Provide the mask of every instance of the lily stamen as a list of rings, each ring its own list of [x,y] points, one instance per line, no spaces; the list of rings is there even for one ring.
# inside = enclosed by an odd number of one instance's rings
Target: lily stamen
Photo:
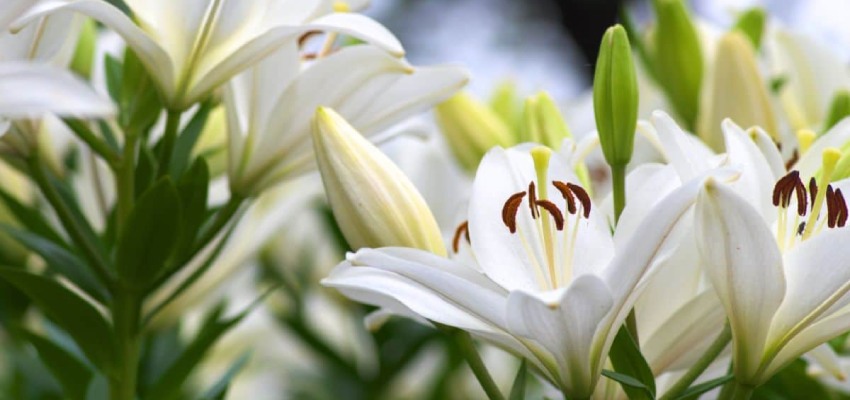
[[[552,217],[555,221],[556,229],[561,232],[564,228],[565,219],[562,213],[555,204],[550,201],[546,200],[537,200],[536,205],[546,210]]]
[[[517,214],[523,198],[526,194],[526,192],[519,192],[510,196],[505,203],[502,210],[502,219],[506,226],[507,226],[511,233],[516,233],[517,227],[516,222],[517,218]]]
[[[456,229],[453,237],[452,244],[452,248],[454,253],[459,253],[460,243],[461,237],[464,236],[467,242],[467,243],[471,243],[470,235],[469,232],[468,221],[463,221]]]

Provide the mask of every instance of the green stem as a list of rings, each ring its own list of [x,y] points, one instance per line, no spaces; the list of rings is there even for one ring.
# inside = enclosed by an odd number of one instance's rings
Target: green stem
[[[504,398],[482,360],[469,333],[458,329],[453,335],[459,350],[466,360],[472,371],[484,390],[487,396],[491,400],[503,400]]]
[[[719,400],[749,400],[752,396],[756,386],[752,386],[740,383],[737,381],[733,381],[729,383],[729,386],[724,388],[721,393]]]
[[[106,262],[94,243],[85,234],[80,222],[76,218],[70,208],[65,202],[50,181],[44,165],[36,153],[29,160],[31,176],[57,215],[62,225],[72,240],[81,250],[88,263],[101,281],[108,286],[113,282]]]
[[[676,398],[682,393],[689,388],[692,383],[706,370],[722,351],[726,348],[732,337],[731,328],[728,322],[721,332],[710,346],[700,358],[691,367],[664,395],[659,398],[659,400],[671,400]]]
[[[169,173],[171,159],[173,154],[179,127],[180,119],[182,111],[169,110],[167,114],[165,131],[161,143],[159,161],[158,177],[164,176]]]
[[[118,232],[122,232],[123,227],[133,208],[135,197],[135,161],[138,144],[138,137],[136,134],[128,133],[125,138],[122,160],[116,172],[116,178],[117,206],[116,215]]]
[[[97,136],[88,126],[84,121],[76,119],[69,119],[63,119],[65,123],[79,139],[85,142],[91,150],[97,154],[107,162],[113,168],[119,164],[120,160],[119,156],[115,150]]]
[[[112,308],[112,316],[115,326],[115,330],[118,352],[118,368],[110,383],[110,400],[134,400],[136,396],[138,370],[140,351],[139,321],[141,314],[141,302],[139,297],[127,288],[121,288],[116,295]]]
[[[612,177],[612,190],[614,202],[615,223],[618,222],[626,204],[626,189],[625,185],[626,169],[626,164],[621,165],[611,165]],[[639,342],[639,337],[636,316],[633,308],[628,315],[625,322],[626,326],[637,344]]]
[[[626,165],[611,165],[612,177],[612,190],[614,201],[615,222],[618,222],[626,204],[626,190],[625,185]]]

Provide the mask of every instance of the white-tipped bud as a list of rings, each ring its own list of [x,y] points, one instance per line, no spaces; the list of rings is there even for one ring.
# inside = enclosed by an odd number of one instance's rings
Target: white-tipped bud
[[[352,248],[397,246],[417,248],[445,256],[446,252],[441,233],[434,217],[421,195],[410,181],[392,161],[371,143],[363,137],[346,121],[330,108],[319,107],[315,117],[313,131],[313,142],[317,161],[330,206],[344,236]]]

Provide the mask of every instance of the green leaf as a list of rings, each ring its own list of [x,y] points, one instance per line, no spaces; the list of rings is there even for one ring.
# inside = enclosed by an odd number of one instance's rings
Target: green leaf
[[[654,398],[656,389],[655,385],[654,376],[647,362],[641,353],[639,347],[624,325],[618,332],[609,353],[609,357],[618,376],[625,376],[630,378],[637,382],[641,387],[638,387],[632,384],[626,384],[624,381],[611,377],[619,382],[630,399],[650,399]]]
[[[649,388],[640,381],[630,376],[613,371],[609,370],[603,370],[602,375],[620,383],[625,387],[626,386],[639,389],[648,393],[651,395]]]
[[[235,362],[228,369],[216,382],[213,386],[208,389],[201,397],[202,400],[224,400],[231,382],[235,377],[245,366],[250,359],[250,353],[244,354]]]
[[[73,399],[84,399],[86,396],[87,389],[92,378],[93,373],[89,367],[75,356],[67,351],[61,346],[42,336],[24,329],[22,333],[28,342],[32,344],[44,364],[61,385],[67,397]]]
[[[129,287],[143,288],[158,277],[166,267],[166,261],[172,254],[180,237],[182,215],[179,198],[175,186],[170,179],[166,177],[157,183],[140,197],[130,214],[118,241],[116,257],[116,266],[119,277]]]
[[[112,100],[118,102],[121,92],[122,70],[122,64],[123,63],[107,53],[104,58],[105,74],[107,90]]]
[[[115,345],[111,327],[109,323],[94,306],[64,286],[53,280],[28,272],[4,267],[0,267],[0,277],[15,286],[32,299],[42,312],[70,335],[92,363],[103,370],[107,369],[112,366]]]
[[[99,300],[105,299],[107,295],[106,289],[100,284],[95,276],[83,261],[65,247],[35,233],[22,230],[0,223],[0,231],[5,232],[23,245],[43,258],[49,268],[53,271],[69,279],[88,294]]]
[[[509,400],[521,400],[525,399],[526,386],[527,376],[527,364],[525,360],[523,360],[518,370],[511,389],[509,397]]]
[[[175,145],[170,166],[170,175],[179,179],[189,164],[192,151],[205,126],[210,113],[213,107],[212,101],[208,100],[200,104],[199,108],[192,118],[183,130],[178,136]]]
[[[35,208],[30,207],[20,202],[7,192],[0,187],[0,198],[18,222],[28,230],[45,238],[53,242],[62,244],[62,246],[67,248],[67,245],[62,238],[43,217],[43,213]]]
[[[206,215],[207,197],[210,177],[207,165],[203,158],[198,158],[180,180],[177,185],[177,189],[182,208],[183,226],[183,230],[177,250],[177,259],[181,259],[190,252]]]
[[[152,186],[158,168],[158,164],[154,152],[149,148],[143,146],[139,152],[138,160],[135,172],[135,192],[136,196],[144,192]]]
[[[88,388],[86,395],[85,400],[101,400],[109,398],[109,383],[107,379],[104,375],[100,374],[96,374],[94,378]]]
[[[197,335],[178,358],[163,372],[156,383],[145,396],[145,400],[167,400],[178,394],[183,384],[199,364],[210,349],[222,336],[247,316],[254,306],[253,304],[246,310],[232,318],[220,319],[224,306],[219,306],[209,314]]]
[[[776,374],[764,384],[756,389],[751,398],[755,400],[774,399],[828,399],[832,398],[827,388],[821,383],[810,376],[806,371],[808,363],[802,359],[797,359]]]
[[[678,396],[675,400],[695,400],[699,396],[725,384],[735,378],[734,375],[730,374],[718,378],[707,381],[689,388]]]

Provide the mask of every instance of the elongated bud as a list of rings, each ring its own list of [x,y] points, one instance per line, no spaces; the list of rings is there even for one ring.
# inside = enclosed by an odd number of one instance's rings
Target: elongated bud
[[[571,137],[569,129],[560,111],[550,96],[545,92],[541,92],[536,95],[527,97],[523,112],[522,141],[538,143],[555,150],[558,150],[564,138]]]
[[[717,151],[724,151],[724,142],[721,126],[723,119],[730,118],[742,127],[760,126],[776,140],[778,134],[775,116],[771,106],[766,86],[757,68],[754,51],[750,42],[740,32],[729,32],[719,40],[712,70],[707,85],[699,117],[698,133],[705,143]]]
[[[703,57],[699,37],[694,24],[682,0],[654,0],[653,5],[656,16],[656,26],[653,39],[654,59],[654,68],[661,85],[676,113],[691,130],[695,126],[700,106],[700,93],[703,77]]]
[[[625,166],[630,161],[633,150],[638,106],[638,91],[635,71],[629,41],[625,30],[618,24],[607,30],[602,40],[594,76],[593,101],[596,124],[603,153],[609,165]]]
[[[447,255],[441,233],[434,217],[421,195],[410,181],[390,159],[361,135],[339,115],[331,109],[320,107],[314,117],[313,140],[317,161],[330,206],[344,236],[352,248],[399,246],[423,249],[439,255]]]
[[[824,125],[823,132],[825,132],[831,128],[841,120],[850,115],[850,91],[844,89],[836,92],[832,99]]]
[[[748,38],[754,49],[759,49],[764,30],[766,15],[765,11],[761,8],[756,7],[747,10],[740,14],[732,29],[737,30]]]
[[[512,130],[520,127],[522,107],[521,100],[518,96],[516,86],[512,81],[506,81],[498,84],[489,101],[490,107],[501,120]]]
[[[454,155],[461,165],[469,171],[474,171],[485,153],[494,146],[500,146],[507,147],[513,144],[509,126],[490,108],[467,93],[462,92],[442,103],[435,108],[437,121]]]

